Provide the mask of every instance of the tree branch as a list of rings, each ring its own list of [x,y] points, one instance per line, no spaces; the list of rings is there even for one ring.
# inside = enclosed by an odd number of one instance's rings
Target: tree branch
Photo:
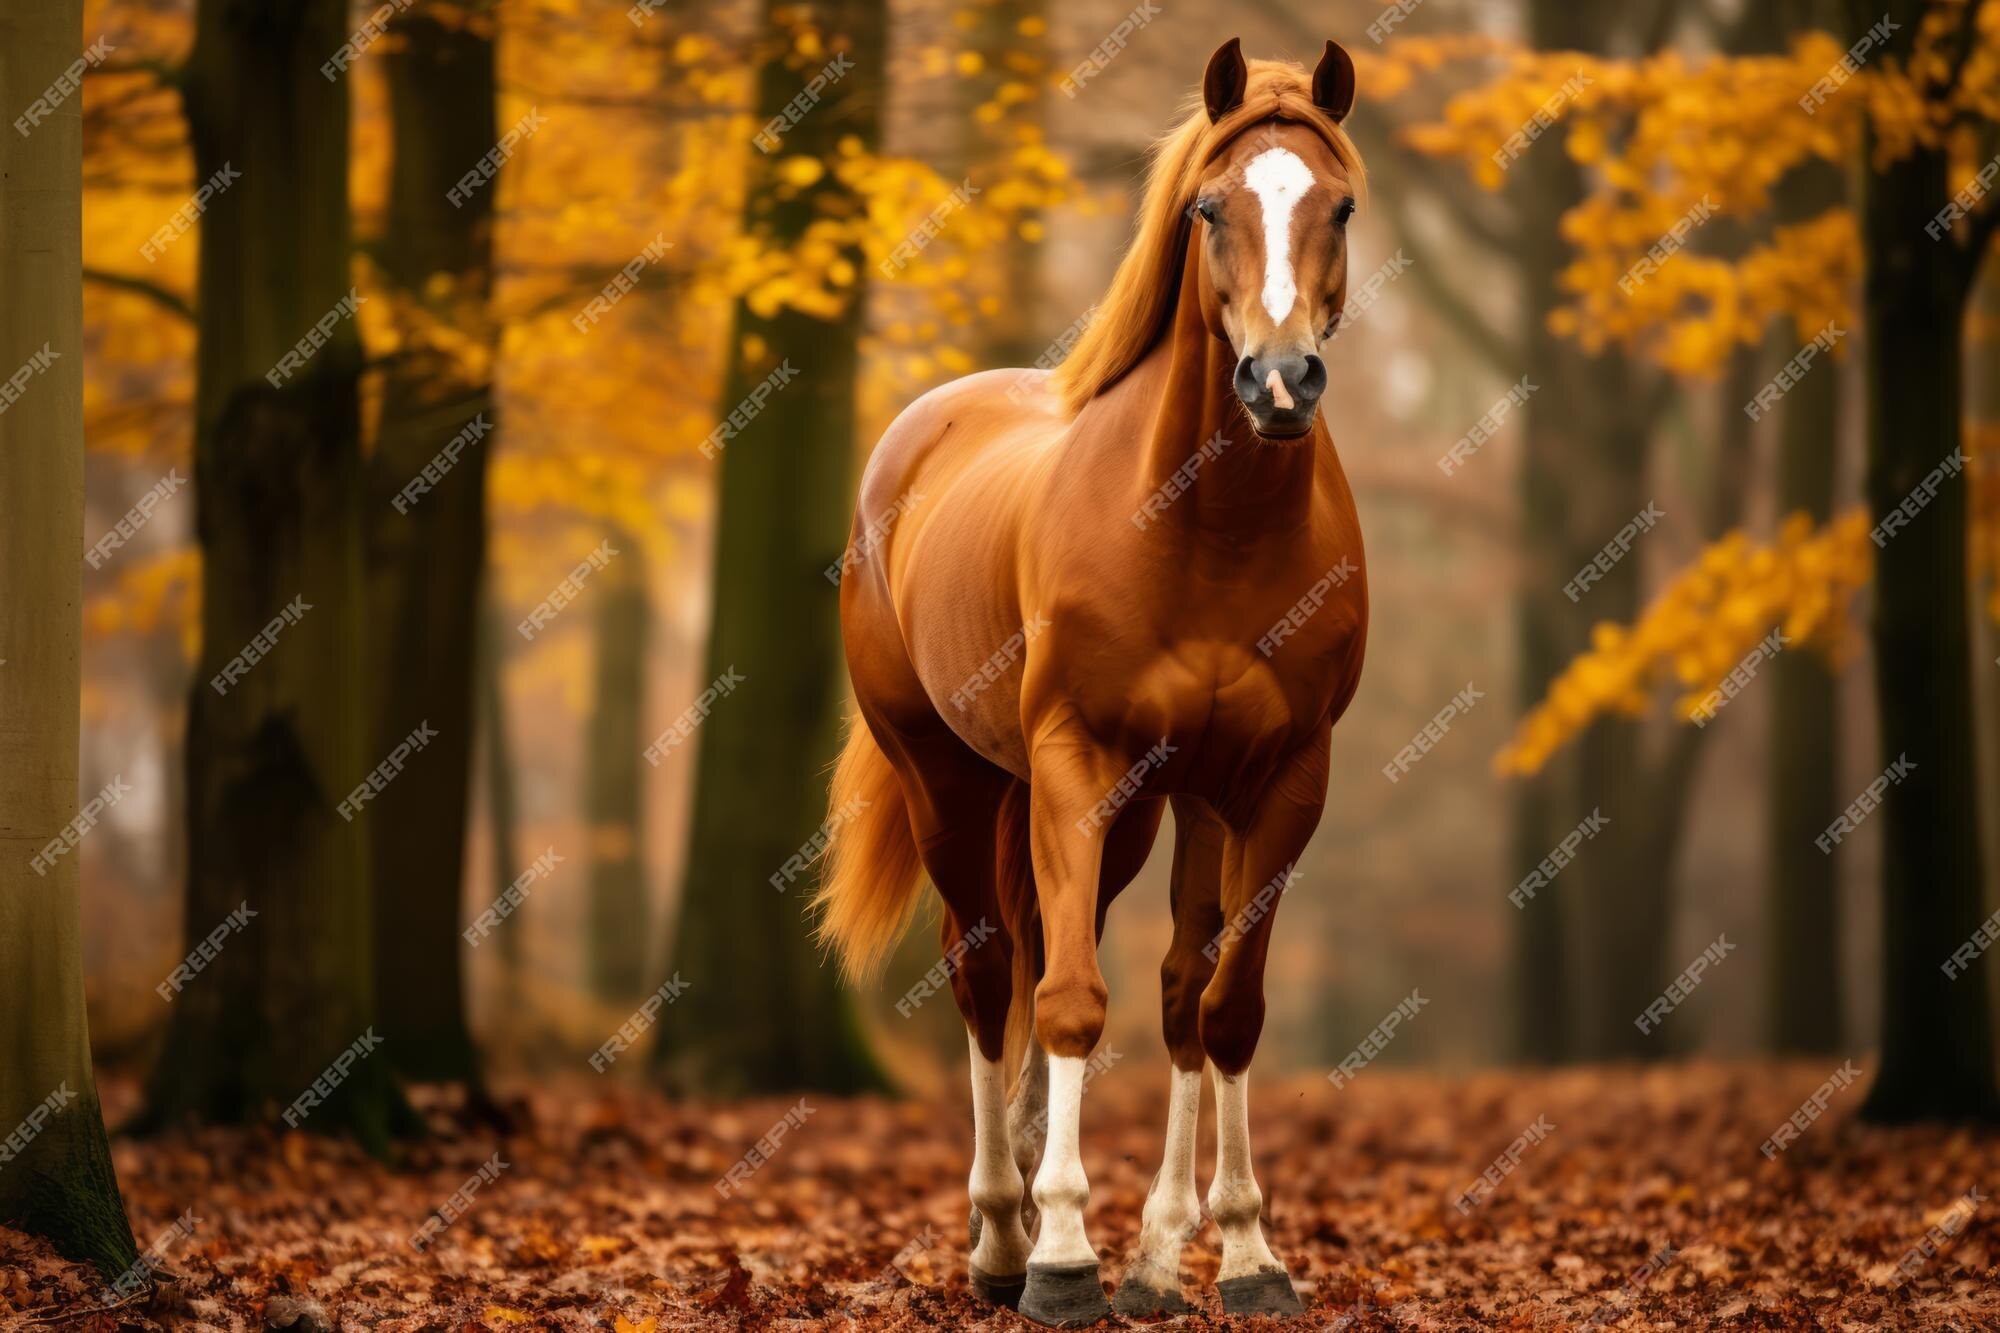
[[[187,299],[164,287],[140,277],[87,267],[82,270],[83,281],[100,286],[141,296],[168,312],[192,324],[198,323],[196,312]]]

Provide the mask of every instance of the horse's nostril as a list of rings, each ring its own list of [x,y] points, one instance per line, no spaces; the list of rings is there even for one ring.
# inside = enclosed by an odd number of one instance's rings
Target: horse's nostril
[[[1258,375],[1252,358],[1247,356],[1240,360],[1233,378],[1234,387],[1239,397],[1246,402],[1253,401],[1262,391],[1261,379]]]
[[[1308,354],[1305,358],[1305,372],[1299,377],[1298,387],[1299,393],[1306,398],[1317,398],[1324,390],[1327,383],[1327,371],[1321,358],[1313,354]]]

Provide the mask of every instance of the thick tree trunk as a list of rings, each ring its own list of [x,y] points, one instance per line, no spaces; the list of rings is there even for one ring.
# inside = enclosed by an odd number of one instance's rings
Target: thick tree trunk
[[[598,587],[596,688],[587,746],[587,811],[590,839],[590,910],[588,936],[592,986],[599,998],[615,1003],[633,1003],[649,989],[645,972],[648,917],[642,849],[643,788],[640,750],[634,739],[642,736],[645,670],[650,614],[643,552],[635,536],[619,532],[611,542],[626,557],[608,566]]]
[[[188,739],[189,845],[187,940],[221,932],[219,952],[175,995],[166,1046],[150,1083],[150,1119],[262,1120],[296,1104],[344,1053],[366,1051],[373,1036],[370,906],[365,828],[346,804],[385,760],[368,725],[357,390],[361,345],[350,302],[347,89],[319,72],[349,31],[342,0],[200,0],[185,90],[198,179],[230,167],[241,176],[203,217],[198,284],[202,329],[197,365],[194,474],[203,557],[202,651],[191,694]],[[385,1142],[400,1108],[385,1061],[359,1053],[319,1105],[294,1108],[291,1119],[315,1130],[350,1129],[371,1146]],[[372,800],[406,799],[423,782],[401,774]]]
[[[707,679],[735,670],[744,680],[701,724],[690,852],[670,957],[689,989],[663,1011],[657,1061],[668,1085],[717,1097],[796,1086],[851,1091],[882,1085],[848,998],[812,941],[803,881],[777,892],[769,878],[813,838],[826,813],[826,766],[836,749],[843,695],[835,589],[823,572],[838,566],[847,539],[855,455],[857,340],[863,313],[858,299],[831,321],[785,309],[767,318],[739,305],[721,411],[727,413],[784,361],[797,373],[727,445],[722,457]],[[807,7],[833,50],[845,45],[853,66],[783,138],[784,153],[832,157],[842,136],[879,142],[887,9],[881,0],[833,0]],[[788,199],[759,159],[747,222],[777,244],[794,243],[823,206],[849,207],[831,176]],[[776,115],[815,71],[775,58],[759,74],[761,117]],[[769,351],[752,359],[744,345],[753,334]],[[685,750],[673,750],[662,762],[689,762]],[[766,22],[774,19],[779,0],[766,0]]]
[[[419,7],[396,19],[397,42],[383,51],[394,131],[387,232],[380,247],[382,269],[414,311],[401,355],[386,375],[378,444],[368,466],[365,505],[371,641],[371,752],[384,755],[425,721],[438,733],[423,755],[423,777],[368,807],[374,911],[377,1022],[391,1067],[414,1079],[478,1082],[478,1061],[465,1016],[460,936],[474,723],[473,661],[478,597],[485,552],[484,486],[494,409],[490,367],[497,339],[487,310],[492,286],[492,220],[498,180],[451,201],[447,193],[497,140],[493,38],[485,22],[443,21]],[[423,333],[430,319],[452,328],[454,340],[440,344]]]
[[[0,378],[32,365],[42,366],[0,417],[0,685],[0,1136],[11,1152],[0,1172],[0,1224],[48,1237],[60,1252],[115,1280],[138,1258],[113,1170],[94,1084],[84,997],[78,854],[62,837],[90,809],[79,801],[84,460],[81,240],[82,143],[79,93],[70,101],[24,136],[9,132],[0,144]],[[0,105],[25,108],[85,50],[81,0],[39,0],[0,6]]]
[[[1947,475],[1921,510],[1879,543],[1873,632],[1882,763],[1907,755],[1913,771],[1889,786],[1877,816],[1883,826],[1883,998],[1880,1066],[1862,1113],[1877,1122],[1998,1115],[1985,955],[1944,970],[1985,917],[1972,708],[1967,552],[1968,478]],[[1878,524],[1906,501],[1962,448],[1962,321],[1976,260],[1957,244],[1935,242],[1924,229],[1950,192],[1945,156],[1925,150],[1869,175],[1862,232],[1868,261],[1866,296],[1870,510]],[[1890,9],[1914,30],[1918,5],[1908,0]]]

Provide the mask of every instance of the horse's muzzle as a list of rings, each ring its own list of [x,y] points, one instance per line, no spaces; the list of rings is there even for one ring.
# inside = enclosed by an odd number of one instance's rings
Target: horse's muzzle
[[[1318,401],[1327,384],[1326,368],[1318,355],[1293,353],[1265,358],[1245,356],[1239,363],[1234,376],[1234,387],[1259,434],[1286,439],[1307,433],[1311,428]]]

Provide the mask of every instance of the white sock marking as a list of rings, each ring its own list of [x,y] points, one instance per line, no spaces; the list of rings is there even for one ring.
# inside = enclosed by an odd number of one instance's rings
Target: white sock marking
[[[1030,1247],[1021,1222],[1023,1181],[1012,1151],[1006,1104],[1005,1074],[998,1063],[984,1059],[975,1034],[969,1032],[974,1112],[974,1157],[968,1194],[982,1215],[981,1235],[971,1261],[989,1276],[1007,1278],[1023,1273]]]
[[[1244,182],[1258,199],[1262,210],[1265,253],[1265,278],[1262,302],[1274,323],[1282,324],[1295,304],[1296,290],[1289,244],[1292,217],[1297,204],[1313,185],[1313,175],[1302,159],[1286,148],[1270,148],[1251,161],[1244,173]]]
[[[1247,1115],[1248,1071],[1231,1079],[1212,1067],[1218,1122],[1216,1171],[1208,1196],[1209,1209],[1222,1233],[1222,1259],[1218,1277],[1219,1281],[1266,1271],[1284,1271],[1269,1248],[1260,1224],[1262,1196],[1252,1171]]]
[[[1138,1279],[1154,1290],[1173,1292],[1179,1290],[1179,1265],[1182,1252],[1202,1224],[1195,1179],[1196,1140],[1201,1094],[1201,1072],[1172,1069],[1167,1127],[1161,1168],[1149,1191],[1144,1207],[1139,1254],[1124,1280]]]
[[[1032,1189],[1042,1219],[1030,1262],[1040,1264],[1096,1263],[1097,1256],[1084,1231],[1084,1208],[1088,1198],[1088,1184],[1080,1153],[1080,1112],[1086,1061],[1080,1057],[1049,1057],[1048,1126],[1043,1158]]]

